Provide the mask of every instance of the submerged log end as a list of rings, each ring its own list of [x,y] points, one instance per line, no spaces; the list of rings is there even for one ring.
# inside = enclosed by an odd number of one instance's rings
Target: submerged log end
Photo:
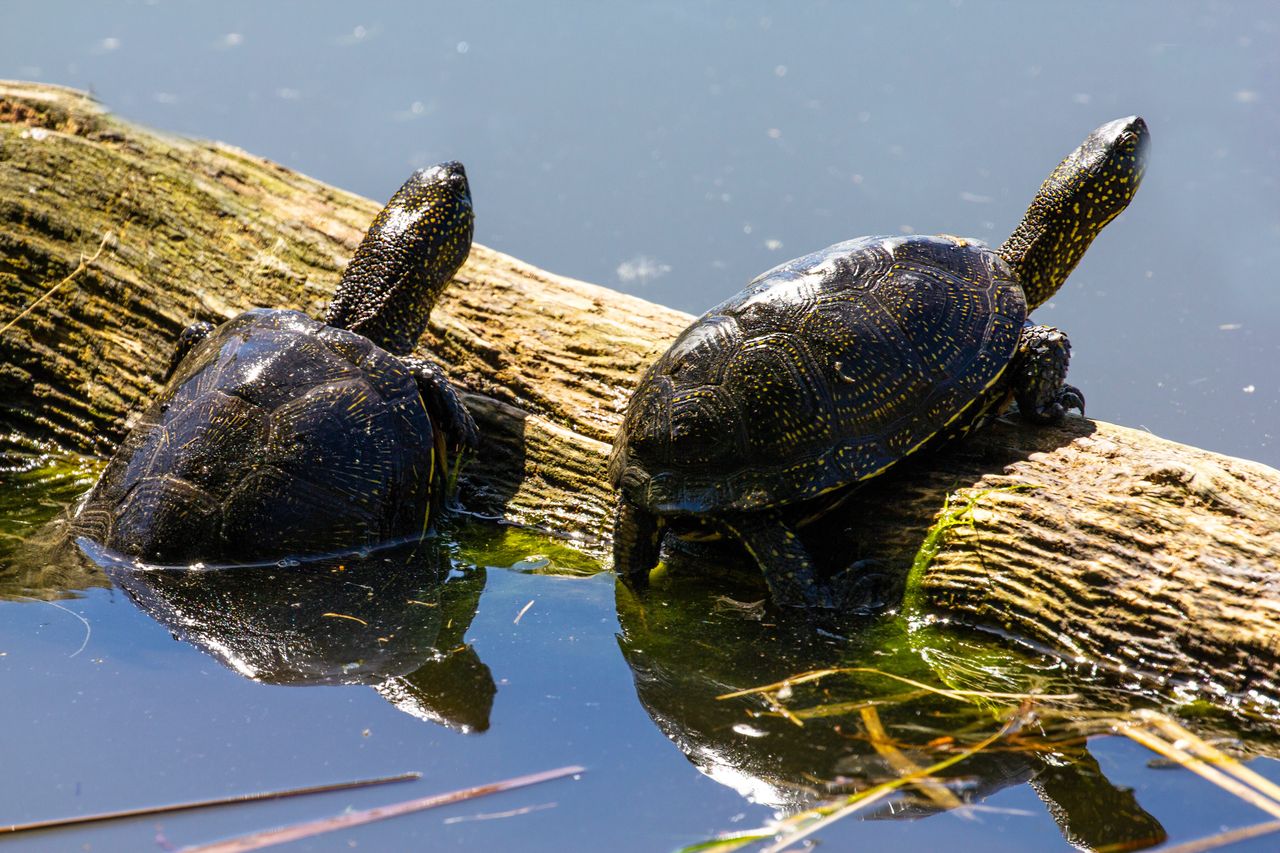
[[[984,476],[960,492],[961,498],[981,495],[968,515],[973,523],[949,527],[944,546],[917,579],[918,593],[931,609],[956,620],[1020,637],[1088,662],[1102,662],[1118,670],[1142,672],[1214,691],[1280,696],[1280,485],[1280,473],[1260,464],[1214,454],[1121,427],[1095,422],[1093,432]]]

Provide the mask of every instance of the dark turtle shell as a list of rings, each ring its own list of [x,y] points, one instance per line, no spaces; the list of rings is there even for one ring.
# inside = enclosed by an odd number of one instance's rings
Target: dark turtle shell
[[[669,516],[710,514],[732,510],[752,510],[804,501],[880,473],[952,426],[996,383],[1014,355],[1027,312],[1024,294],[1008,264],[981,242],[945,237],[867,237],[838,244],[772,269],[691,325],[643,377],[628,409],[611,461],[611,478],[631,502],[653,513]]]
[[[434,460],[434,432],[416,383],[400,360],[360,334],[325,325],[295,311],[253,309],[225,323],[188,354],[152,406],[141,416],[78,513],[77,526],[91,538],[120,553],[162,563],[184,563],[194,559],[245,562],[358,548],[423,531],[428,511]]]

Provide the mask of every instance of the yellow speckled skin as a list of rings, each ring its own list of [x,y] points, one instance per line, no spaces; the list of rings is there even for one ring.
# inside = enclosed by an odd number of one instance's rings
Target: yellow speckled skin
[[[998,251],[1013,268],[1024,290],[1029,311],[1036,309],[1056,293],[1098,233],[1126,207],[1136,193],[1144,173],[1149,135],[1142,118],[1131,117],[1112,121],[1097,129],[1056,167],[1043,184],[1019,225]]]
[[[469,253],[473,234],[474,216],[466,175],[461,163],[449,162],[416,172],[395,194],[373,222],[345,272],[328,312],[327,324],[360,333],[392,353],[403,355],[410,353],[424,331],[437,298]]]
[[[850,240],[778,266],[692,324],[645,374],[631,398],[611,459],[611,478],[622,494],[615,531],[615,567],[624,578],[640,584],[657,561],[663,528],[698,537],[717,529],[739,540],[760,566],[777,603],[813,608],[840,607],[839,594],[822,584],[792,526],[829,508],[850,486],[880,474],[910,454],[965,434],[1017,397],[1023,416],[1039,423],[1061,418],[1068,407],[1083,408],[1083,395],[1064,383],[1070,344],[1059,330],[1025,325],[1028,312],[1056,292],[1095,236],[1129,203],[1142,178],[1148,134],[1142,119],[1132,116],[1102,125],[1059,165],[1044,183],[1019,227],[997,252],[978,241],[948,236],[870,237]]]

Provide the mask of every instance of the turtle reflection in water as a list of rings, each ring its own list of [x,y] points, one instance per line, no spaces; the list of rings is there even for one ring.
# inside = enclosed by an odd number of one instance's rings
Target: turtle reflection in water
[[[140,567],[82,539],[82,548],[143,611],[169,629],[176,638],[190,643],[241,675],[263,683],[281,685],[368,685],[403,712],[463,732],[487,731],[496,686],[489,669],[463,639],[475,615],[485,582],[484,568],[455,569],[444,548],[427,541],[281,566],[276,564],[205,570]]]
[[[631,669],[638,699],[657,727],[700,772],[754,803],[792,814],[902,776],[904,769],[873,746],[862,713],[868,706],[904,755],[921,768],[955,754],[945,749],[951,735],[974,742],[1000,725],[990,707],[916,691],[890,679],[863,674],[834,677],[810,687],[797,686],[786,706],[796,712],[821,705],[825,712],[803,718],[803,727],[782,716],[760,695],[721,700],[723,694],[770,684],[816,668],[869,666],[928,684],[940,684],[928,651],[907,642],[904,620],[878,620],[849,640],[825,638],[760,621],[750,611],[715,606],[735,586],[692,573],[679,573],[639,596],[623,583],[616,586],[620,650]],[[908,786],[860,815],[873,818],[916,818],[983,801],[1009,787],[1030,783],[1069,843],[1082,848],[1142,849],[1165,839],[1163,826],[1139,804],[1131,789],[1113,786],[1084,745],[1052,745],[1047,737],[1042,748],[984,750],[939,775],[933,794]],[[1045,663],[985,644],[968,645],[950,636],[941,652],[983,662],[988,689],[1008,690],[1045,681]],[[1099,689],[1099,707],[1114,706],[1119,693]],[[999,673],[1009,677],[999,688],[988,687]],[[1048,673],[1061,670],[1050,660]]]
[[[444,496],[448,452],[475,446],[479,438],[472,418],[438,364],[409,355],[426,326],[435,301],[469,253],[474,223],[470,193],[462,164],[446,163],[414,173],[374,220],[342,278],[324,324],[296,311],[254,309],[215,328],[207,322],[189,327],[180,338],[166,386],[130,432],[79,511],[75,522],[80,533],[126,556],[157,564],[249,562],[344,551],[422,534]]]
[[[626,581],[642,586],[657,563],[664,531],[695,539],[728,535],[742,544],[760,568],[776,603],[814,610],[846,607],[839,585],[825,582],[794,530],[838,506],[854,485],[883,474],[912,453],[946,442],[988,422],[1015,398],[1022,418],[1048,424],[1085,405],[1081,393],[1065,383],[1070,344],[1060,330],[1027,322],[1027,314],[1053,297],[1097,234],[1131,201],[1144,173],[1148,131],[1141,117],[1111,121],[1096,130],[1048,176],[1013,235],[995,252],[979,241],[946,236],[867,237],[838,244],[774,268],[692,324],[642,378],[627,407],[611,458],[611,479],[620,492],[614,540],[614,567]]]

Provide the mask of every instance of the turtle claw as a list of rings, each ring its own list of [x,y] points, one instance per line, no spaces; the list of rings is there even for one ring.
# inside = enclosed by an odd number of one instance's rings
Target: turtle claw
[[[842,613],[854,616],[867,616],[880,613],[889,607],[894,598],[895,587],[892,574],[886,561],[878,559],[862,559],[854,562],[834,575],[832,585],[839,599]]]
[[[1082,418],[1085,414],[1085,399],[1082,393],[1078,388],[1069,385],[1065,385],[1059,390],[1057,403],[1064,413],[1073,409],[1078,410]]]
[[[434,426],[444,434],[449,448],[452,452],[473,451],[479,448],[480,436],[478,428],[457,390],[439,366],[431,360],[407,356],[403,361],[416,380],[425,406]]]
[[[480,433],[478,427],[470,413],[458,397],[454,396],[455,406],[450,407],[446,420],[442,427],[446,435],[453,443],[451,450],[475,452],[480,446]]]
[[[1085,403],[1083,395],[1077,388],[1064,384],[1045,405],[1025,405],[1019,402],[1019,412],[1025,420],[1038,425],[1056,425],[1063,421],[1068,411],[1075,409],[1083,416]]]
[[[1014,393],[1020,415],[1029,422],[1041,425],[1060,424],[1069,409],[1084,411],[1084,396],[1078,389],[1065,383],[1070,356],[1070,344],[1065,334],[1056,328],[1028,324],[1023,330],[1014,367]]]

